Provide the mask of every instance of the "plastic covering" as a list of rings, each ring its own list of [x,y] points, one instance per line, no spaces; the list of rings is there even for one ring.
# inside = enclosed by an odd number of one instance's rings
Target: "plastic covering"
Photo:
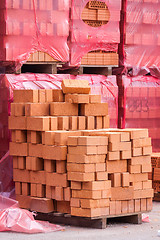
[[[126,14],[125,47],[124,46],[125,54],[125,65],[128,67],[138,68],[139,69],[144,66],[148,68],[151,67],[160,67],[160,54],[159,56],[160,48],[160,30],[159,32],[160,26],[160,0],[127,0]]]
[[[65,62],[69,61],[69,49],[67,44],[67,40],[69,33],[69,0],[13,0],[0,0],[0,26],[1,24],[0,33],[0,61],[14,61],[18,64],[22,64],[28,59],[30,54],[37,51],[41,51],[47,53],[56,60]]]
[[[149,76],[141,76],[132,78],[123,76],[123,83],[125,88],[124,95],[124,111],[123,128],[149,128],[149,134],[152,139],[153,152],[160,152],[160,133],[159,135],[160,127],[160,81],[156,78]]]
[[[87,0],[72,0],[71,13],[71,24],[70,55],[71,53],[70,60],[70,64],[73,65],[80,65],[81,60],[84,55],[90,51],[97,50],[102,50],[110,52],[112,51],[116,52],[118,48],[118,44],[120,41],[119,25],[120,17],[121,1],[119,0],[101,0],[101,1],[106,3],[107,6],[110,13],[110,18],[107,24],[104,25],[99,27],[94,27],[90,26],[85,23],[84,22],[81,17],[84,9],[86,5],[89,1]]]
[[[52,224],[48,222],[38,221],[34,220],[34,216],[33,213],[29,212],[28,210],[20,209],[18,206],[18,202],[14,200],[4,197],[0,195],[0,232],[5,231],[9,231],[25,233],[43,233],[57,231],[64,230],[64,228],[60,226]]]
[[[45,74],[29,74],[11,75],[7,74],[5,75],[0,75],[0,192],[4,195],[9,197],[13,194],[12,169],[12,159],[9,155],[8,149],[9,151],[10,132],[8,129],[8,115],[10,115],[10,105],[13,100],[13,89],[56,89],[61,88],[61,83],[63,79],[86,79],[89,81],[91,88],[91,94],[102,94],[102,102],[108,102],[109,106],[110,123],[111,127],[117,127],[118,109],[118,87],[116,83],[116,76],[107,76],[109,77],[98,75],[83,75],[75,76],[67,74],[59,74],[55,75]]]

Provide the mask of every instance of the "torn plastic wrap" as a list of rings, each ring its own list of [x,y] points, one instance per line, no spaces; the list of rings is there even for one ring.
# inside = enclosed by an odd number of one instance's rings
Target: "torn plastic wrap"
[[[48,222],[34,220],[34,214],[24,209],[20,209],[17,201],[10,199],[0,195],[0,232],[8,231],[12,232],[29,233],[31,234],[36,233],[44,233],[64,230],[64,228],[58,225],[52,224]]]
[[[118,109],[118,87],[116,83],[116,76],[107,76],[109,77],[98,75],[83,75],[75,76],[67,74],[57,74],[53,75],[49,74],[23,74],[17,75],[7,74],[5,75],[0,75],[0,193],[8,197],[12,196],[13,190],[14,185],[12,179],[12,159],[9,155],[9,144],[11,137],[10,131],[8,129],[8,115],[10,115],[10,110],[11,102],[13,102],[13,90],[16,89],[61,89],[61,83],[63,79],[85,79],[89,81],[91,88],[91,94],[100,94],[102,97],[102,102],[108,102],[109,107],[110,123],[110,127],[117,127]]]
[[[149,76],[141,76],[132,78],[123,76],[123,82],[125,90],[124,91],[124,111],[123,128],[149,128],[149,135],[152,139],[153,152],[160,152],[160,137],[159,133],[160,129],[160,80],[156,78]]]
[[[88,19],[101,20],[103,15],[101,13],[102,10],[98,9],[99,10],[85,8],[89,1],[87,0],[82,1],[80,0],[72,0],[71,13],[71,26],[70,49],[70,65],[80,65],[82,57],[90,51],[99,50],[103,50],[109,52],[117,52],[118,44],[120,41],[119,25],[120,17],[121,1],[119,0],[112,1],[108,0],[103,0],[100,2],[104,2],[108,8],[109,12],[109,19],[107,23],[99,27],[95,27],[87,25],[87,20]],[[99,11],[97,15],[93,11]],[[81,18],[86,19],[85,23]],[[86,12],[84,11],[89,11],[90,9],[91,13]],[[97,1],[92,1],[95,2]]]
[[[139,72],[141,68],[146,67],[150,72],[149,67],[153,68],[160,67],[160,54],[159,56],[160,48],[160,30],[159,32],[160,26],[160,1],[156,0],[141,1],[133,0],[127,0],[126,11],[125,44],[124,48],[125,54],[125,67],[132,67],[135,69],[135,73],[133,75],[141,74]]]
[[[30,54],[38,51],[47,53],[54,59],[59,61],[66,62],[69,60],[69,51],[68,47],[67,40],[69,33],[69,0],[49,0],[45,1],[31,0],[1,0],[0,9],[0,21],[1,25],[0,32],[0,61],[6,62],[15,62],[18,66],[24,63],[29,58]]]

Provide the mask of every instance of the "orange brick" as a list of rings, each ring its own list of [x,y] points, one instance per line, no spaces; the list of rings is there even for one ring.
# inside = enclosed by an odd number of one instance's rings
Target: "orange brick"
[[[85,182],[90,181],[94,181],[95,179],[95,174],[93,173],[88,173],[74,172],[68,172],[68,180],[75,181]]]
[[[132,157],[131,160],[131,165],[143,164],[147,164],[150,163],[151,165],[151,156],[140,156],[138,157]]]
[[[40,184],[46,184],[46,173],[43,171],[30,171],[30,181],[31,183]]]
[[[142,173],[145,173],[153,171],[152,170],[152,165],[150,164],[146,164],[148,163],[142,165]]]
[[[8,128],[12,130],[17,130],[15,129],[20,130],[26,130],[27,128],[27,122],[26,117],[19,117],[9,116],[8,124]]]
[[[120,159],[130,159],[131,157],[131,151],[121,151],[120,154]]]
[[[143,155],[142,154],[142,148],[133,148],[132,151],[132,156],[134,157]]]
[[[120,150],[123,151],[131,151],[131,142],[120,142]]]
[[[70,201],[71,199],[71,191],[70,187],[65,188],[63,189],[64,191],[64,201]]]
[[[101,181],[105,180],[104,181],[108,180],[108,173],[106,172],[96,172],[95,178],[96,176],[96,181],[100,181],[103,180]]]
[[[51,198],[54,199],[55,199],[55,187],[51,187]]]
[[[67,163],[67,171],[70,172],[76,172],[87,173],[91,173],[95,172],[95,165],[93,164],[81,164],[71,163]]]
[[[18,182],[30,182],[30,178],[29,171],[25,170],[15,169],[13,169],[13,181]]]
[[[87,190],[101,190],[110,189],[111,187],[111,181],[107,180],[109,181],[98,181],[88,182],[84,182],[82,185],[82,189]]]
[[[148,138],[148,129],[124,129],[119,131],[124,132],[129,132],[130,134],[130,138],[132,139],[147,138]]]
[[[108,150],[107,146],[97,146],[97,154],[98,154],[102,155],[107,154]]]
[[[10,155],[17,156],[27,156],[28,154],[28,144],[26,143],[16,143],[10,142],[9,145],[9,149]]]
[[[80,206],[80,200],[75,198],[71,198],[70,206],[72,207],[79,208]]]
[[[147,201],[145,198],[140,200],[141,201],[140,206],[141,204],[140,208],[140,211],[143,212],[143,211],[147,211]]]
[[[109,174],[109,178],[111,181],[112,188],[113,187],[121,187],[121,173],[112,173],[114,174]]]
[[[120,147],[120,142],[116,141],[118,142],[109,142],[109,150],[110,152],[115,151],[113,152],[117,151],[120,151],[121,150]]]
[[[51,191],[51,187],[46,185],[46,198],[51,199],[52,197]]]
[[[122,187],[124,188],[120,187],[115,187],[113,188],[112,186],[111,191],[111,200],[129,200],[133,199],[134,194],[134,190],[133,187]]]
[[[66,93],[64,94],[68,93],[75,94],[73,93],[84,94],[88,94],[90,92],[90,88],[89,83],[87,80],[83,80],[63,79],[62,83],[61,87],[62,85],[62,89],[63,93]]]
[[[64,95],[61,89],[54,89],[52,90],[53,98],[53,102],[64,102]]]
[[[139,139],[133,139],[132,142],[132,146],[137,148],[138,147],[152,146],[151,145],[151,138],[141,138]]]
[[[38,196],[37,195],[37,184],[33,183],[31,183],[31,190],[30,195],[34,197]]]
[[[31,143],[31,131],[27,131],[27,142],[30,143]]]
[[[63,201],[64,198],[63,193],[63,187],[55,187],[55,199],[58,201]]]
[[[146,173],[138,173],[134,174],[130,174],[130,182],[134,182],[147,181],[148,179],[148,174]]]
[[[26,157],[26,168],[27,170],[31,170],[32,168],[32,166],[31,163],[32,165],[31,161],[31,157]]]
[[[66,160],[67,156],[67,146],[43,146],[43,158],[46,159],[61,160]]]
[[[152,187],[152,180],[147,180],[149,181],[144,181],[142,182],[143,186],[143,189],[151,189]]]
[[[101,191],[96,190],[98,191],[81,190],[72,190],[72,197],[75,198],[90,199],[101,199]]]
[[[109,115],[105,115],[107,116],[102,116],[102,128],[104,128],[105,129],[110,127],[110,119]]]
[[[124,213],[128,213],[128,201],[121,201],[121,211],[124,215]]]
[[[77,119],[77,129],[80,130],[85,130],[85,120],[86,122],[85,116],[78,116]]]
[[[73,117],[69,117],[69,129],[72,130],[77,130],[77,117],[75,116],[71,116]]]
[[[133,182],[132,185],[134,188],[134,190],[142,190],[143,186],[142,183],[144,182],[139,181],[141,182]]]
[[[42,144],[49,145],[54,145],[55,143],[55,132],[53,131],[45,131],[42,135]]]
[[[13,96],[14,102],[21,103],[25,103],[29,102],[33,103],[33,102],[37,103],[38,101],[38,90],[30,90],[32,89],[28,90],[29,89],[25,90],[24,89],[22,90],[13,90]]]
[[[22,195],[27,196],[30,194],[30,187],[29,183],[22,183]]]
[[[48,117],[27,117],[27,130],[38,131],[49,131],[50,129],[50,118]]]
[[[95,119],[95,128],[98,129],[102,129],[102,116],[96,116]]]
[[[152,198],[147,198],[147,211],[151,211],[152,209]]]
[[[80,155],[78,154],[85,155],[92,155],[97,154],[97,147],[95,146],[69,146],[68,149],[68,153],[71,154],[75,154]]]
[[[44,162],[42,158],[34,157],[30,157],[31,165],[31,170],[34,171],[38,171],[43,170],[44,166]]]
[[[141,203],[140,199],[135,199],[135,212],[140,212],[141,210]]]
[[[18,167],[18,158],[19,157],[15,156],[13,158],[13,169],[17,169]]]
[[[27,132],[22,130],[16,130],[15,133],[15,141],[21,143],[27,142]]]
[[[83,103],[89,103],[89,95],[87,94],[66,94],[65,97],[65,102],[74,103],[80,104]]]
[[[18,158],[18,168],[21,169],[25,169],[26,167],[26,158],[21,156],[16,157]]]
[[[143,155],[151,155],[152,153],[152,146],[145,146],[147,147],[143,147]]]
[[[78,145],[84,146],[87,145],[96,146],[101,145],[103,146],[108,145],[108,139],[107,137],[103,137],[89,136],[81,136],[79,137],[78,138]]]
[[[91,130],[95,129],[95,118],[92,116],[86,116],[86,129]]]
[[[116,213],[116,201],[110,201],[110,207],[109,205],[110,211],[110,213],[109,211],[110,215],[115,215]]]
[[[117,215],[121,214],[121,201],[115,201],[116,212],[116,216]]]
[[[37,131],[31,131],[31,143],[35,144],[39,144],[42,143],[42,133]]]
[[[44,162],[44,170],[47,172],[56,172],[56,161],[50,160],[45,159]]]
[[[71,210],[71,215],[75,216],[86,217],[92,217],[105,216],[109,215],[109,207],[103,208],[99,208],[85,209],[72,207]]]
[[[69,117],[65,116],[63,117],[58,117],[58,130],[69,130]]]
[[[41,144],[30,144],[29,142],[29,156],[41,158],[43,158],[43,145]]]
[[[26,103],[25,106],[25,115],[28,116],[49,116],[50,114],[49,115],[50,111],[50,104],[48,103]]]
[[[44,198],[39,198],[31,197],[31,199],[30,210],[39,212],[46,213],[52,212],[56,209],[54,209],[53,200]]]
[[[50,130],[53,131],[58,130],[58,118],[56,117],[50,117]]]
[[[129,165],[128,168],[129,173],[132,173],[130,174],[135,173],[141,173],[141,167],[142,169],[141,165]]]
[[[134,200],[129,200],[128,203],[128,212],[131,213],[135,212],[135,207]]]
[[[81,182],[71,181],[71,189],[77,189],[78,190],[82,189],[82,185]]]
[[[19,203],[19,207],[29,209],[30,208],[31,198],[30,196],[16,195],[16,199]]]
[[[103,195],[101,195],[102,199],[107,199],[111,198],[111,187],[110,189],[102,190],[101,194]]]
[[[85,164],[92,163],[90,164],[97,163],[105,163],[105,161],[106,155],[82,155],[72,154],[68,154],[67,157],[67,162],[70,163],[68,162],[77,163],[87,163]]]
[[[44,198],[46,194],[46,192],[45,185],[39,184],[37,184],[37,197]]]
[[[72,214],[71,213],[70,202],[64,201],[57,201],[57,212],[64,213]]]
[[[92,103],[101,103],[101,95],[94,95],[90,94],[89,97],[89,102]]]
[[[106,164],[104,163],[99,163],[95,164],[95,171],[98,172],[104,172],[106,169]]]
[[[108,173],[124,172],[127,172],[127,160],[120,160],[115,161],[107,161],[106,164],[106,168]]]
[[[45,102],[52,102],[53,100],[53,90],[51,89],[46,89],[45,92]]]
[[[141,190],[134,190],[134,199],[147,198],[152,198],[154,196],[154,192],[153,189],[145,189]]]
[[[51,173],[46,173],[46,185],[51,186],[64,187],[68,187],[67,176],[67,174],[63,174]]]
[[[109,151],[107,155],[107,160],[110,160],[108,161],[113,160],[119,160],[123,158],[120,158],[120,152],[119,151],[111,152]],[[127,159],[126,157],[125,159]]]
[[[122,187],[128,187],[129,185],[129,174],[127,171],[126,173],[122,173],[121,175],[122,179]]]
[[[58,131],[56,132],[55,133],[55,144],[58,145],[67,145],[69,135],[70,136],[81,136],[81,131]]]
[[[15,182],[15,191],[16,195],[21,195],[22,193],[22,183],[18,182]]]
[[[66,173],[66,161],[56,161],[56,172],[59,173]]]
[[[25,116],[25,104],[23,103],[11,103],[11,115],[14,116]]]
[[[43,103],[46,102],[46,90],[44,89],[39,89],[38,92],[38,101],[39,103]]]
[[[78,137],[76,136],[69,136],[68,139],[67,145],[70,146],[77,146],[78,144]]]
[[[65,103],[61,102],[57,103],[59,102],[54,102],[50,104],[50,115],[53,116],[78,116],[78,104]]]
[[[81,104],[81,115],[86,116],[104,116],[108,115],[108,103],[91,103],[89,104]]]

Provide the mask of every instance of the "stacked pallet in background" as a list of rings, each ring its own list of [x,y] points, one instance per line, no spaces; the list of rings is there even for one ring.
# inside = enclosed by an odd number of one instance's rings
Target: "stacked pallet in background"
[[[71,65],[76,65],[80,64],[85,65],[100,65],[117,66],[119,58],[117,52],[118,48],[118,44],[120,41],[119,25],[120,19],[121,1],[117,0],[113,2],[103,1],[88,1],[72,0],[71,11],[71,20],[70,51],[71,56],[70,61]]]
[[[152,182],[148,180],[148,174],[151,170],[151,143],[147,129],[129,129],[123,130],[109,129],[108,107],[106,103],[100,103],[101,97],[97,95],[89,95],[90,89],[87,81],[78,80],[64,80],[62,83],[62,90],[18,90],[14,91],[14,102],[11,108],[11,115],[9,119],[9,126],[12,131],[12,141],[10,144],[10,153],[13,157],[14,179],[16,187],[16,197],[22,208],[27,208],[35,211],[47,213],[55,211],[63,213],[69,213],[74,216],[89,217],[96,217],[122,215],[128,213],[136,213],[148,211],[152,209],[152,199],[153,193],[152,186]]]
[[[160,153],[153,153],[151,158],[152,164],[152,173],[150,175],[150,179],[152,179],[152,183],[154,191],[155,194],[160,192]]]

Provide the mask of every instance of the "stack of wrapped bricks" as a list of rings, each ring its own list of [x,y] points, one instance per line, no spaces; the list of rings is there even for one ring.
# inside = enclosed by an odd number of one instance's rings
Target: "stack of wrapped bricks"
[[[160,45],[159,22],[160,24],[159,14],[160,2],[157,0],[146,0],[142,1],[132,0],[127,0],[126,17],[125,41],[125,57],[126,65],[134,67],[136,66],[140,67],[147,66],[147,67],[154,66],[159,66],[160,58],[158,53],[160,50]]]
[[[16,189],[16,197],[22,208],[27,208],[35,211],[47,213],[55,211],[62,213],[68,213],[73,216],[90,217],[113,216],[122,214],[148,211],[152,209],[152,200],[153,194],[152,181],[148,179],[148,174],[151,170],[151,140],[148,136],[148,129],[129,129],[123,130],[109,129],[109,124],[108,107],[107,103],[101,103],[101,96],[97,95],[89,95],[90,89],[88,81],[82,80],[63,80],[62,85],[62,90],[14,90],[14,102],[11,107],[11,115],[9,118],[9,126],[12,131],[12,141],[10,144],[10,153],[13,157],[13,166],[14,178]]]
[[[121,1],[117,0],[113,2],[108,0],[96,1],[90,1],[86,0],[84,1],[76,0],[72,0],[71,11],[71,28],[70,47],[71,57],[70,61],[71,65],[83,64],[84,65],[118,65],[118,56],[117,52],[118,48],[118,44],[120,41],[119,25],[120,19]]]
[[[150,179],[152,179],[152,183],[153,187],[155,193],[160,192],[160,153],[153,153],[151,157],[152,167],[152,171],[149,176]]]
[[[20,0],[2,0],[0,7],[1,26],[0,33],[1,37],[0,42],[0,61],[23,61],[28,59],[30,53],[37,52],[32,56],[30,57],[29,61],[53,61],[53,58],[62,61],[67,62],[69,59],[69,52],[67,44],[67,38],[69,34],[69,0],[53,0],[42,1]],[[52,57],[48,56],[51,55]]]

